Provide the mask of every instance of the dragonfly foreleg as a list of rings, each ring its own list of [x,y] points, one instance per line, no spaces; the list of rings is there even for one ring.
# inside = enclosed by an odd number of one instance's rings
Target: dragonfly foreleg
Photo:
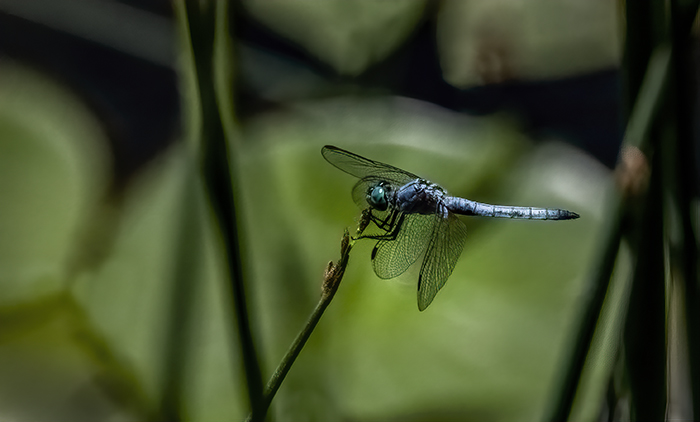
[[[373,221],[378,228],[386,232],[390,232],[395,225],[396,218],[398,213],[394,211],[388,215],[386,219],[383,220],[377,217],[374,217]]]
[[[371,219],[379,229],[384,230],[387,234],[375,235],[362,235],[356,238],[357,239],[366,238],[376,240],[395,240],[397,237],[405,217],[404,213],[394,211],[385,219],[381,219],[375,216],[370,213],[370,217]]]

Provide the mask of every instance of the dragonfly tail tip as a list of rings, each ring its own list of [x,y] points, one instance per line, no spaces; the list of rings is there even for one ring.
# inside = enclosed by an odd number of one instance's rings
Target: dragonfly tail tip
[[[566,211],[568,212],[567,219],[576,219],[580,218],[580,215],[577,213],[570,211]]]

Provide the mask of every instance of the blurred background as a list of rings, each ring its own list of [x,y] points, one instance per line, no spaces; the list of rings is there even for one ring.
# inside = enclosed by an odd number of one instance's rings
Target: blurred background
[[[270,418],[279,420],[541,420],[549,410],[574,332],[610,201],[615,197],[613,175],[624,128],[620,70],[625,15],[620,1],[493,0],[387,1],[242,0],[229,3],[228,16],[229,62],[221,67],[231,84],[217,85],[230,101],[221,118],[226,124],[250,321],[264,381],[270,375],[317,302],[325,265],[338,258],[340,237],[346,227],[354,228],[360,214],[350,195],[355,179],[324,162],[319,149],[328,143],[426,177],[456,195],[483,202],[570,209],[582,215],[578,221],[556,222],[464,219],[470,233],[463,255],[447,284],[426,312],[417,312],[416,297],[417,267],[394,280],[380,280],[371,269],[369,240],[357,243],[341,288],[273,402]],[[194,180],[191,154],[201,120],[192,62],[200,46],[187,44],[187,19],[168,1],[63,0],[0,0],[0,419],[11,421],[56,420],[166,420],[159,404],[178,381],[177,417],[187,421],[242,420],[249,412],[232,314],[224,246],[200,180]],[[616,353],[608,341],[621,322],[612,317],[598,341],[571,418],[594,421],[606,410],[604,398]],[[609,291],[613,304],[625,292]]]

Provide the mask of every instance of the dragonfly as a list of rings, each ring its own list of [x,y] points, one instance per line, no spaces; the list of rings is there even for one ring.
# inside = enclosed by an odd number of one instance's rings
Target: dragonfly
[[[322,155],[330,164],[359,179],[352,190],[353,201],[363,210],[363,217],[368,220],[357,239],[367,238],[377,241],[371,253],[372,266],[376,275],[382,279],[391,279],[402,274],[421,257],[423,257],[417,285],[418,308],[421,312],[430,305],[453,271],[464,247],[467,232],[466,226],[457,215],[537,220],[569,220],[579,218],[577,213],[563,209],[494,205],[482,203],[448,195],[446,189],[414,174],[388,164],[372,160],[334,146],[326,145],[321,150]],[[373,222],[377,233],[364,233],[364,228]]]

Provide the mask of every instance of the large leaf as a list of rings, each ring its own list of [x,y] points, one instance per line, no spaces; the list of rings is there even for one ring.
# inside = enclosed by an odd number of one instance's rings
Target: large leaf
[[[328,0],[320,2],[315,0],[246,0],[242,3],[251,14],[274,30],[298,44],[335,69],[338,73],[346,75],[357,75],[373,64],[383,59],[396,49],[407,37],[421,18],[426,2],[422,0],[404,0],[400,2],[379,2],[372,0]]]
[[[620,61],[621,47],[618,10],[618,4],[614,1],[573,0],[569,1],[545,0],[512,1],[508,0],[476,1],[448,0],[442,2],[438,18],[438,46],[444,79],[456,87],[465,88],[477,85],[515,80],[536,80],[561,78],[616,67]]]

